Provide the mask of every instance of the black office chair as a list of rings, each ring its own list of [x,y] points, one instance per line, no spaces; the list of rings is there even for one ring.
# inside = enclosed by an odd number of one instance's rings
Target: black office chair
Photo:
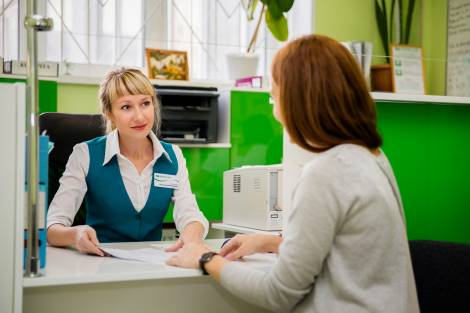
[[[420,240],[411,240],[409,243],[419,302],[421,313],[464,312],[468,312],[468,301],[470,297],[470,245],[445,242]]]
[[[39,115],[39,125],[41,134],[45,133],[50,137],[50,141],[54,143],[54,148],[49,155],[49,167],[48,206],[52,200],[59,187],[59,180],[63,173],[67,162],[75,144],[92,139],[105,134],[105,125],[101,115],[59,113],[53,112],[46,112]],[[86,212],[86,207],[84,201],[74,219],[73,225],[80,225],[85,224]]]

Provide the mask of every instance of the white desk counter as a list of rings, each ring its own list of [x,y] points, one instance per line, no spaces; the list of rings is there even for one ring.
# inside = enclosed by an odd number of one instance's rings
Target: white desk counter
[[[258,307],[251,305],[227,292],[211,278],[207,276],[203,276],[199,270],[177,268],[165,265],[156,265],[107,257],[100,257],[81,254],[73,250],[48,247],[46,270],[44,276],[36,278],[23,278],[23,312],[48,313],[62,312],[75,313],[111,312],[116,313],[163,312],[167,313],[174,312],[266,312]],[[116,248],[129,249],[143,248],[156,243],[121,243],[111,245]],[[271,261],[265,259],[248,261],[246,266],[269,267]],[[207,240],[207,244],[215,249],[219,248],[223,240]]]
[[[276,235],[280,235],[282,231],[278,230],[271,230],[273,231],[265,230],[261,230],[247,227],[239,226],[223,223],[214,223],[210,226],[214,229],[225,230],[223,231],[229,232],[235,234],[239,233],[240,234],[263,234]]]

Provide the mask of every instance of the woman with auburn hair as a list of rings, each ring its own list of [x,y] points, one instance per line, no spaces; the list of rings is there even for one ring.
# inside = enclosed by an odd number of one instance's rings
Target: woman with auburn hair
[[[217,255],[202,244],[188,244],[167,262],[175,266],[199,268],[212,276],[231,292],[247,301],[278,312],[419,312],[416,290],[409,251],[401,198],[392,169],[381,147],[382,141],[376,126],[376,111],[361,72],[351,54],[338,42],[325,36],[309,35],[290,42],[277,53],[272,65],[274,115],[286,129],[293,143],[318,155],[306,164],[292,195],[291,213],[282,237],[267,235],[237,235],[228,242]],[[277,260],[269,272],[244,267],[234,260],[258,252],[273,252],[278,254]]]
[[[199,209],[195,198],[191,191],[185,160],[180,147],[158,140],[156,135],[160,125],[160,109],[155,90],[148,78],[137,69],[121,68],[108,73],[101,84],[99,94],[103,117],[106,121],[108,134],[76,145],[71,154],[60,182],[60,186],[49,207],[47,219],[47,242],[54,246],[74,246],[78,251],[103,256],[103,252],[97,245],[102,242],[161,241],[163,220],[171,201],[175,203],[173,214],[176,226],[181,235],[177,243],[167,249],[174,252],[188,242],[202,242],[208,230],[208,221]],[[86,225],[72,226],[73,219],[84,198],[87,206]]]

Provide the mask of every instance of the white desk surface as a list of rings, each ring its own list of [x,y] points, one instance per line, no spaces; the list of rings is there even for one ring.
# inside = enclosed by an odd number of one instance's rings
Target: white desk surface
[[[34,278],[23,278],[23,288],[35,287],[76,284],[138,280],[144,280],[164,278],[192,277],[201,276],[201,271],[193,269],[185,269],[164,265],[161,266],[153,264],[135,261],[123,260],[110,257],[102,257],[82,254],[75,250],[64,248],[47,247],[46,260],[46,267],[43,276]],[[164,246],[170,245],[170,242],[141,242],[137,243],[115,243],[106,245],[117,248],[128,249],[136,249],[148,247],[152,244],[158,244]],[[207,240],[206,243],[214,249],[219,249],[224,239]]]
[[[109,257],[102,257],[82,254],[72,249],[64,248],[47,247],[46,259],[46,268],[43,276],[34,278],[23,278],[23,287],[26,288],[50,286],[69,285],[110,282],[115,282],[177,278],[185,278],[202,276],[201,271],[194,269],[186,269],[178,268],[166,265],[158,265],[136,261],[125,260]],[[122,243],[104,244],[111,247],[125,249],[137,249],[149,247],[151,245],[167,246],[171,244],[170,242],[139,242],[137,243]],[[268,267],[273,260],[258,258],[251,260],[249,258],[247,264],[260,267]],[[204,242],[214,250],[218,251],[225,239],[211,239]]]
[[[141,262],[124,260],[108,257],[101,257],[81,254],[74,250],[48,247],[45,276],[35,278],[23,278],[23,313],[101,313],[105,312],[120,313],[143,313],[164,311],[169,312],[216,313],[267,313],[268,311],[239,299],[224,289],[210,277],[202,275],[199,270],[178,268],[165,265],[157,265]],[[275,258],[273,254],[244,257],[246,266],[269,270]],[[108,245],[116,248],[129,249],[145,248],[155,244],[166,246],[171,242],[141,242],[139,243],[117,243]],[[212,249],[218,250],[224,239],[205,241]]]
[[[223,223],[213,223],[211,226],[212,228],[231,232],[235,233],[246,234],[256,234],[254,233],[263,234],[280,235],[282,231],[278,230],[271,230],[273,231],[266,230],[262,230],[246,227],[239,226]]]

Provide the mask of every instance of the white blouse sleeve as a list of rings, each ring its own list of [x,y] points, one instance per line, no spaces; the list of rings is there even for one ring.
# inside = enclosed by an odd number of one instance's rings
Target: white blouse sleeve
[[[177,177],[179,181],[179,187],[175,189],[173,197],[174,207],[173,217],[178,231],[181,232],[188,223],[195,221],[200,222],[204,228],[204,234],[203,238],[205,238],[208,232],[209,226],[208,221],[200,210],[196,201],[195,195],[192,192],[187,171],[186,162],[181,150],[177,145],[172,145],[178,162],[178,168]]]
[[[87,189],[86,181],[85,178],[88,172],[89,166],[89,155],[87,143],[81,143],[76,145],[75,145],[67,163],[65,171],[59,181],[60,182],[60,186],[49,207],[47,217],[47,228],[54,224],[61,224],[65,226],[71,226],[75,216],[82,202]]]

